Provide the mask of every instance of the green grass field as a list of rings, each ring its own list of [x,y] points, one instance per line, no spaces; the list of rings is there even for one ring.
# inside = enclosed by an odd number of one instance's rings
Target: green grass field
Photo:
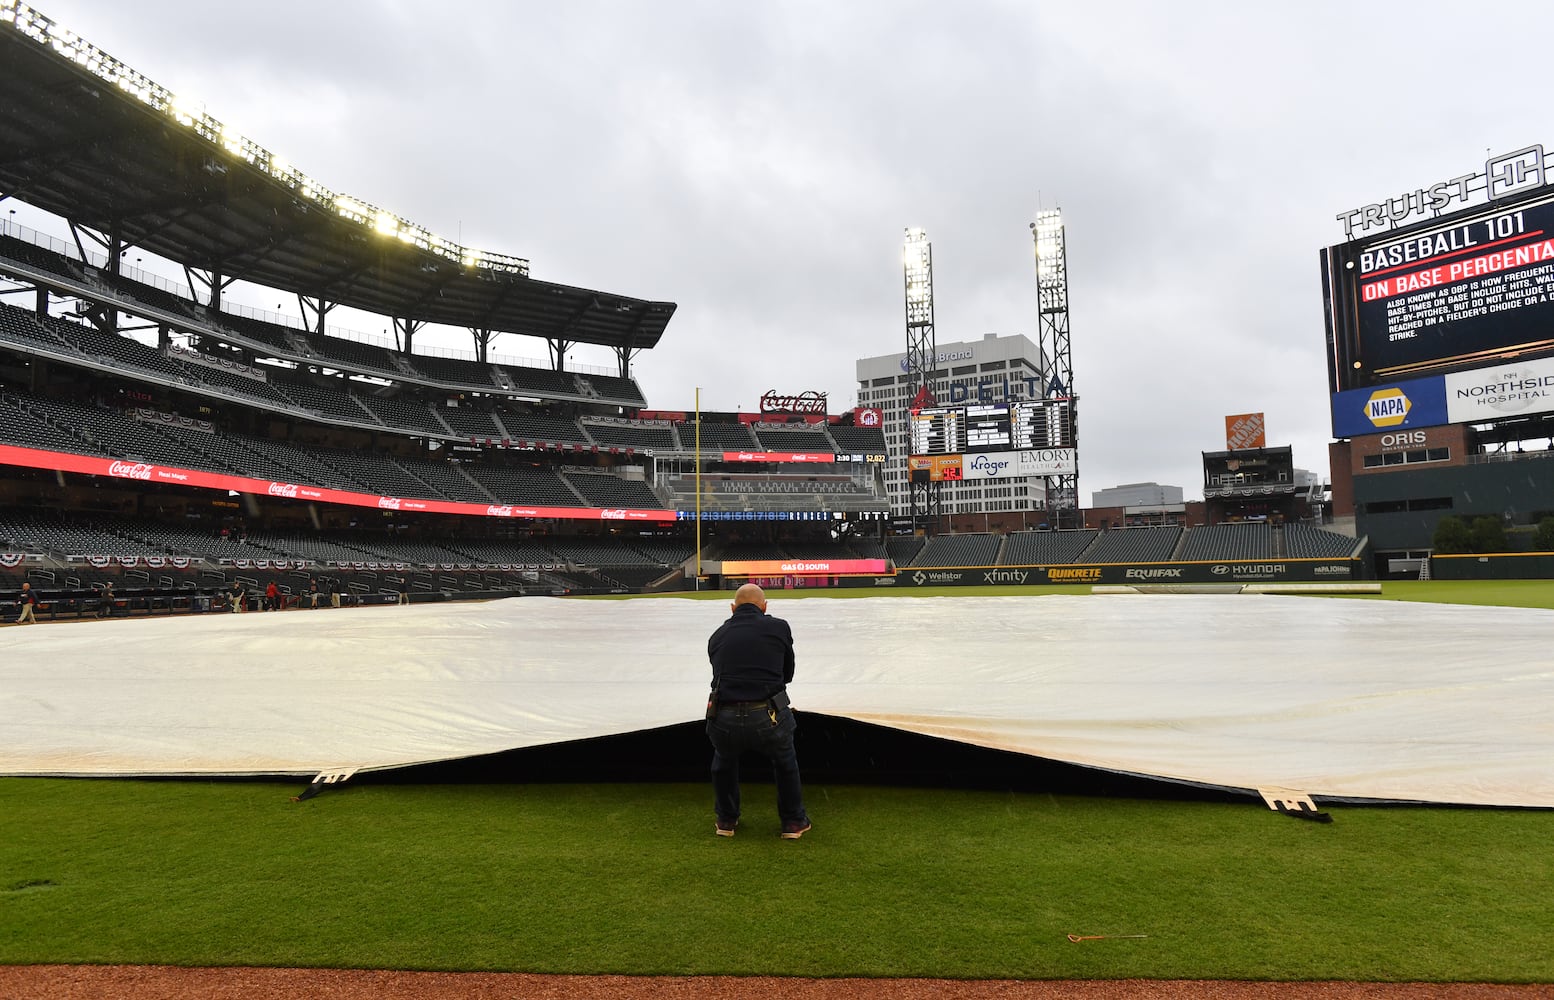
[[[594,973],[1061,978],[1208,978],[1554,982],[1548,927],[1554,927],[1554,811],[1328,806],[1336,821],[1326,826],[1280,817],[1255,804],[1187,803],[1004,793],[809,785],[815,830],[798,843],[777,839],[771,786],[749,788],[746,825],[733,840],[711,836],[710,790],[699,785],[348,786],[293,804],[296,785],[256,782],[75,780],[0,778],[0,962],[223,964]],[[1550,607],[1550,583],[1388,584],[1386,598]],[[1067,934],[1148,935],[1072,944]]]

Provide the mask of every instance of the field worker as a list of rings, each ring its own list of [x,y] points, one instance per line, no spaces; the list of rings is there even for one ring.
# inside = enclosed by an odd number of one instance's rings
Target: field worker
[[[812,827],[803,802],[800,773],[794,746],[795,721],[785,687],[793,679],[795,663],[792,634],[788,621],[768,615],[765,594],[756,584],[746,584],[737,589],[729,618],[709,637],[708,654],[712,669],[712,689],[707,708],[707,733],[714,750],[711,768],[715,797],[716,835],[733,837],[741,814],[739,768],[741,754],[754,750],[773,762],[782,838],[798,839]]]
[[[23,582],[19,597],[20,611],[16,624],[31,623],[36,623],[35,613],[36,595],[31,591],[30,582]]]

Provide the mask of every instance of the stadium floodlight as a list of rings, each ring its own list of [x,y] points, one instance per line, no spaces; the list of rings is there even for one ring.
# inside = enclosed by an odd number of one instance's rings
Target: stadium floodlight
[[[210,116],[201,103],[183,95],[176,95],[19,0],[0,0],[0,26],[15,31],[84,69],[87,73],[137,99],[231,155],[239,158],[310,199],[333,207],[339,216],[384,235],[395,235],[402,241],[452,261],[484,270],[528,276],[530,263],[524,258],[468,249],[450,240],[434,237],[400,217],[353,198],[329,190],[266,149]]]
[[[239,132],[235,126],[223,124],[221,128],[221,144],[228,152],[245,160],[250,163],[256,163],[263,151],[257,144],[246,138]]]
[[[924,230],[915,227],[906,229],[906,237],[903,249],[903,258],[905,273],[906,296],[909,303],[931,302],[932,294],[931,271],[931,245]]]
[[[205,110],[203,103],[191,98],[176,94],[170,101],[168,110],[170,115],[180,124],[189,127],[193,127],[199,119],[204,118]]]
[[[906,350],[903,362],[903,376],[916,398],[935,396],[937,350],[935,333],[931,244],[925,231],[917,226],[906,229],[903,253],[905,294]],[[919,482],[908,477],[911,518],[916,529],[930,534],[936,531],[942,510],[941,483]]]
[[[1060,210],[1045,210],[1037,213],[1036,220],[1032,225],[1035,237],[1038,285],[1049,285],[1065,280],[1063,261],[1063,225]]]
[[[368,222],[369,207],[344,194],[335,196],[334,203],[337,212],[343,217],[364,224]]]

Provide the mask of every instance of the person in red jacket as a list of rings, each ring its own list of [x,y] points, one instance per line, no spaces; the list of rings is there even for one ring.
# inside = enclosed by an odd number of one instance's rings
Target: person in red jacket
[[[279,589],[275,581],[271,580],[267,586],[265,593],[266,597],[266,610],[280,610],[279,595]]]
[[[36,623],[35,613],[36,595],[32,592],[29,582],[23,582],[19,598],[20,612],[16,624],[29,623]]]

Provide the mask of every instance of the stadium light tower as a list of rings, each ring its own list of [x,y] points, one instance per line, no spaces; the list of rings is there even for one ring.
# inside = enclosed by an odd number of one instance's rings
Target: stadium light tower
[[[906,384],[911,387],[912,397],[909,407],[913,411],[925,405],[934,405],[936,401],[936,341],[934,319],[931,244],[921,228],[907,228],[903,254],[905,287],[906,349]],[[915,530],[930,534],[937,529],[942,509],[941,482],[914,482],[909,467],[905,471],[910,502],[910,514]]]
[[[1044,397],[1048,399],[1068,399],[1068,406],[1051,412],[1066,414],[1067,429],[1063,437],[1071,441],[1077,456],[1077,396],[1075,392],[1070,337],[1065,232],[1060,210],[1039,211],[1030,227],[1034,236],[1039,311],[1038,344],[1043,375]],[[1072,474],[1048,477],[1046,494],[1049,520],[1054,528],[1080,527],[1077,462]]]

